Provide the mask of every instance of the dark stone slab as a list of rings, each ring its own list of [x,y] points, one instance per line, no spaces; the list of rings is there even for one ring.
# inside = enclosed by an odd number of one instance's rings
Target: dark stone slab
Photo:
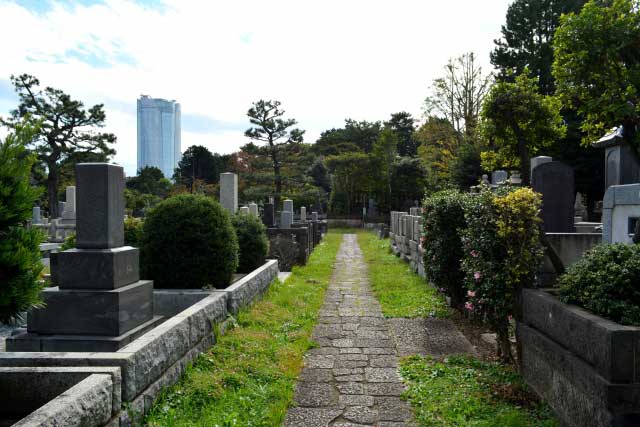
[[[561,344],[574,354],[595,368],[599,374],[610,381],[628,383],[640,382],[640,328],[621,325],[590,313],[578,307],[565,304],[549,293],[541,290],[524,289],[522,299],[523,322],[530,325],[556,342]]]
[[[83,163],[76,165],[77,196],[76,201],[77,206],[76,233],[76,247],[84,249],[103,249],[124,246],[124,172],[121,166],[103,163]]]
[[[119,336],[81,335],[65,335],[61,334],[47,335],[32,333],[26,333],[7,339],[7,351],[18,352],[32,351],[45,352],[114,352],[119,350],[129,344],[137,338],[159,325],[165,319],[161,316],[154,316],[149,320]]]
[[[33,333],[46,334],[108,335],[118,336],[150,320],[153,315],[153,281],[139,281],[114,290],[64,290],[57,288],[49,288],[44,290],[42,294],[46,307],[32,310],[28,316],[28,331]]]
[[[542,194],[542,201],[543,203],[541,215],[544,223],[544,232],[574,232],[574,173],[572,168],[561,162],[553,161],[538,165],[532,172],[532,187],[534,191]]]
[[[81,249],[71,249],[57,254],[55,282],[61,289],[115,289],[136,282],[140,279],[139,274],[139,249],[126,246],[112,249],[97,249],[93,250]]]
[[[274,227],[275,225],[275,217],[274,204],[272,203],[265,203],[263,206],[263,222],[266,227]]]
[[[628,427],[640,425],[640,384],[617,384],[609,382],[601,376],[590,366],[563,347],[536,330],[523,324],[519,324],[517,330],[518,341],[522,348],[521,372],[529,385],[550,404],[556,414],[564,425],[575,427]]]

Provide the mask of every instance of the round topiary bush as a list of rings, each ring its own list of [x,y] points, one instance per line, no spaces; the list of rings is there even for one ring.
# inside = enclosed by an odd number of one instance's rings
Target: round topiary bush
[[[619,243],[598,245],[586,253],[582,259],[570,267],[564,275],[559,278],[560,297],[563,302],[580,306],[595,314],[625,325],[640,326],[640,246]]]
[[[201,288],[207,286],[223,288],[229,285],[238,264],[238,247],[237,238],[228,214],[217,201],[203,195],[182,194],[165,199],[149,212],[144,222],[142,241],[142,257],[143,277],[154,280],[155,288]]]
[[[266,228],[258,217],[250,215],[235,215],[232,219],[239,245],[239,263],[237,271],[240,273],[248,273],[264,264],[269,250],[269,241],[266,232]]]
[[[140,218],[129,217],[124,220],[124,237],[125,245],[139,248],[142,244],[143,232],[144,221]]]

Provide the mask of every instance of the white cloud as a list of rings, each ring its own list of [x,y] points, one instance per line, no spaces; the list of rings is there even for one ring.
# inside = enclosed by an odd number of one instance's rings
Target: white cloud
[[[503,22],[509,0],[471,0],[321,1],[199,1],[169,0],[160,8],[144,7],[128,0],[107,0],[102,4],[69,7],[57,3],[46,13],[35,13],[13,3],[0,0],[1,79],[24,72],[35,74],[43,84],[61,88],[87,103],[106,103],[108,129],[119,136],[117,161],[126,166],[128,174],[134,172],[136,143],[135,100],[142,93],[180,101],[183,114],[206,115],[220,121],[235,123],[246,121],[246,111],[252,102],[260,98],[280,99],[289,116],[297,119],[311,142],[325,129],[340,126],[345,118],[384,120],[393,112],[407,110],[417,116],[431,81],[439,75],[448,58],[473,50],[488,71],[488,54]],[[242,131],[222,130],[208,134],[182,132],[183,148],[197,141],[219,152],[232,152],[246,141]],[[96,67],[68,55],[73,50],[97,58],[95,62],[113,63],[111,67]],[[127,113],[113,106],[131,104],[132,110]]]

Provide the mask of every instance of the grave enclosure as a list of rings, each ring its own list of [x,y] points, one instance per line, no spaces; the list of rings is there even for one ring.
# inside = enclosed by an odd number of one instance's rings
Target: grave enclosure
[[[0,352],[0,395],[4,397],[0,410],[0,425],[34,426],[39,425],[132,426],[150,409],[162,388],[177,382],[188,364],[216,342],[216,330],[224,333],[229,317],[261,296],[279,273],[277,261],[272,260],[223,289],[211,291],[197,290],[154,290],[151,282],[138,277],[138,249],[123,246],[123,228],[124,208],[123,196],[124,176],[121,167],[107,164],[80,164],[77,170],[77,248],[59,253],[51,268],[57,288],[44,289],[47,307],[29,312],[27,332],[8,338],[6,352]]]

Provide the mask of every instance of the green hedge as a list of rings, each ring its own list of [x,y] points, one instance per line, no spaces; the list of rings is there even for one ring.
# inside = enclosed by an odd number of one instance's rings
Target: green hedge
[[[424,263],[427,277],[432,284],[449,295],[453,306],[459,307],[463,305],[466,292],[464,285],[464,273],[461,268],[461,260],[463,256],[462,242],[460,233],[466,226],[466,221],[464,215],[464,205],[468,199],[468,194],[453,190],[446,190],[434,194],[424,200],[423,207],[424,216],[423,223],[423,233]]]
[[[251,215],[236,215],[231,219],[236,233],[239,246],[239,262],[237,271],[240,273],[249,273],[264,264],[269,250],[269,241],[266,232],[266,228],[260,219]]]
[[[560,294],[563,302],[580,306],[595,314],[625,325],[640,326],[640,246],[619,243],[610,245],[605,244],[599,245],[588,251],[582,259],[570,267],[564,275],[559,278]]]
[[[181,194],[164,200],[149,212],[144,222],[142,244],[142,264],[144,278],[154,280],[154,286],[158,288],[199,288],[208,287],[223,288],[229,285],[238,264],[238,242],[229,215],[218,202],[207,196],[188,194]]]

